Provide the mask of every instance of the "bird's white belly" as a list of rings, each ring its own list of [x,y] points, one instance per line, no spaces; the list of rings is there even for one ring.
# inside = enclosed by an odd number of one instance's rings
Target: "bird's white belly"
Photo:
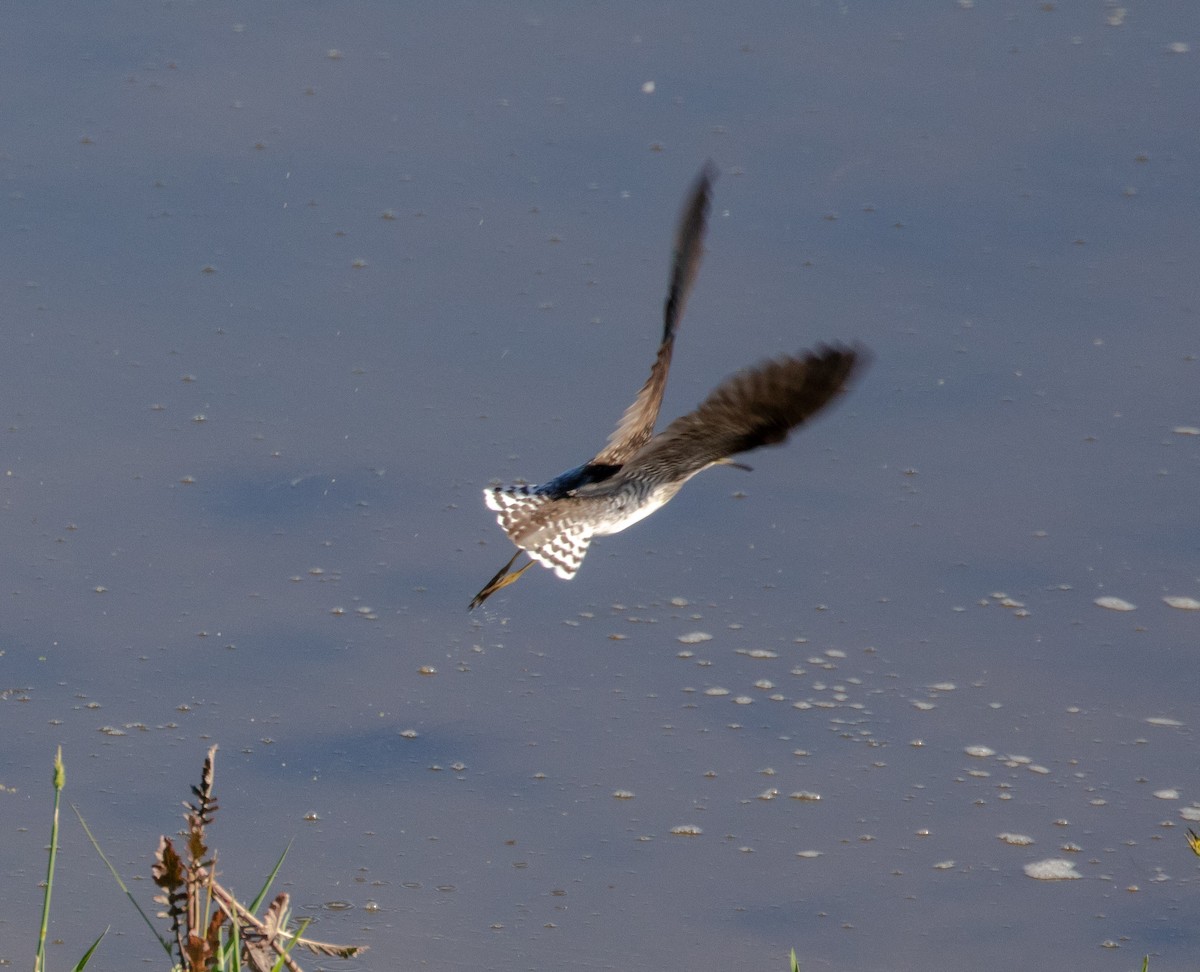
[[[598,522],[593,532],[598,535],[614,534],[622,531],[654,513],[669,501],[678,491],[680,484],[668,484],[653,492],[643,504],[615,512]]]

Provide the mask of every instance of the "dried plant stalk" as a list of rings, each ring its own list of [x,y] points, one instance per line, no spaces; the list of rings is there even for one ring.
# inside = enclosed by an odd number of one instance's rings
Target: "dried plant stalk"
[[[152,868],[153,879],[162,892],[154,899],[166,909],[159,915],[170,920],[182,972],[207,972],[221,965],[221,953],[226,947],[227,924],[236,926],[241,946],[241,959],[253,972],[269,972],[281,958],[290,972],[303,972],[289,953],[297,945],[315,954],[351,958],[365,951],[365,947],[336,945],[304,938],[289,930],[291,913],[289,896],[284,892],[274,897],[261,920],[219,883],[216,877],[216,854],[210,852],[207,833],[218,809],[213,786],[216,745],[207,752],[200,785],[192,788],[194,801],[184,803],[187,858],[181,857],[170,838],[161,837]]]

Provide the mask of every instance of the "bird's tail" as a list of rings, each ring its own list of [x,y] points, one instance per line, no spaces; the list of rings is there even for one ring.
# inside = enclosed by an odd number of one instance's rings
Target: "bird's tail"
[[[544,567],[551,569],[562,579],[571,579],[577,571],[586,553],[593,534],[593,528],[582,504],[538,492],[535,485],[510,485],[484,489],[486,505],[497,513],[497,522],[513,542]]]

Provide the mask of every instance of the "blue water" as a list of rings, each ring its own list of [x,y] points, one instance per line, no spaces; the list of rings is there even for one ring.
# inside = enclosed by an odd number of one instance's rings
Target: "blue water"
[[[148,908],[150,859],[215,741],[220,812],[213,834],[225,883],[248,898],[292,837],[282,879],[319,938],[371,946],[350,968],[782,969],[793,946],[804,969],[1124,969],[1185,967],[1197,955],[1194,860],[1182,835],[1197,814],[1194,734],[1200,613],[1168,607],[1163,596],[1200,597],[1200,372],[1196,19],[1189,7],[1013,4],[247,4],[73,5],[51,2],[10,9],[0,44],[0,236],[3,416],[0,653],[0,961],[26,963],[35,943],[55,746],[63,745],[72,800]],[[594,455],[645,377],[656,343],[674,221],[688,184],[707,157],[720,168],[704,265],[681,330],[663,419],[685,412],[738,366],[828,340],[863,342],[874,362],[850,396],[784,447],[700,476],[662,511],[622,535],[598,539],[572,583],[537,569],[468,616],[466,602],[512,551],[479,495],[490,479],[540,481]],[[123,970],[163,958],[68,812],[55,892],[53,967],[67,967],[111,924],[92,968]],[[1072,859],[1083,880],[1034,882],[1023,865],[1055,856]],[[1123,597],[1131,613],[1097,607],[1100,596]]]

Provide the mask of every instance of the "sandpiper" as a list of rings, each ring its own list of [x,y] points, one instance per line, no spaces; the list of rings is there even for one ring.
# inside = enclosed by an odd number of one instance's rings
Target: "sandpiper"
[[[690,193],[677,230],[660,347],[647,380],[602,449],[593,459],[541,485],[509,485],[484,488],[484,500],[518,550],[471,601],[470,610],[519,578],[536,561],[566,580],[577,572],[593,536],[618,533],[662,507],[696,474],[715,464],[737,465],[729,457],[764,446],[782,443],[792,430],[837,397],[866,355],[861,348],[834,344],[761,362],[724,380],[695,411],[680,417],[654,435],[671,360],[676,330],[700,262],[715,170],[710,163],[704,167]],[[523,551],[532,559],[515,572],[511,569]]]

